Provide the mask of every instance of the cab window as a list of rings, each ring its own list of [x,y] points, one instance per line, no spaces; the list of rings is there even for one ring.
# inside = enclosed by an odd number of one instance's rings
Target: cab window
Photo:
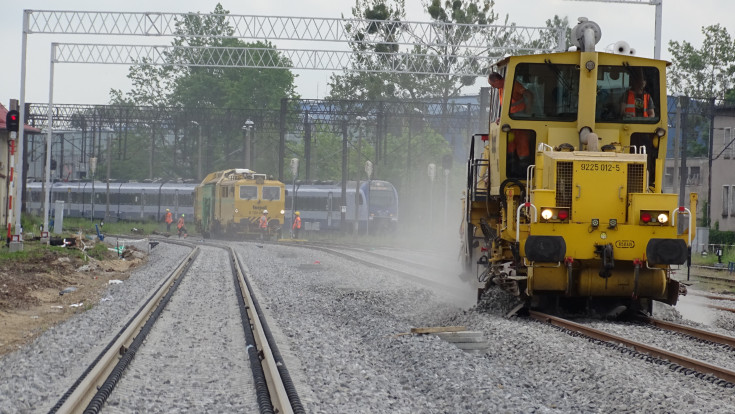
[[[272,201],[273,200],[280,200],[281,190],[280,192],[280,187],[270,186],[264,186],[263,189],[263,199],[266,200]]]
[[[239,198],[242,199],[249,200],[253,199],[257,199],[257,187],[255,186],[248,186],[244,185],[239,187]]]
[[[528,120],[560,121],[569,122],[577,120],[579,85],[579,70],[576,65],[545,63],[521,63],[515,67],[513,89],[510,96],[510,102],[511,106],[508,112],[511,119]]]
[[[596,109],[596,122],[623,123],[657,123],[660,119],[660,73],[656,67],[640,67],[601,65],[598,69]]]

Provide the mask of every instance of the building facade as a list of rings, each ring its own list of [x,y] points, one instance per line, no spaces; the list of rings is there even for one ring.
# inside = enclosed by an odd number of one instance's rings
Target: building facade
[[[712,169],[711,192],[712,199],[711,208],[711,227],[726,231],[735,231],[735,142],[735,108],[718,108],[714,120],[714,133],[712,139]]]

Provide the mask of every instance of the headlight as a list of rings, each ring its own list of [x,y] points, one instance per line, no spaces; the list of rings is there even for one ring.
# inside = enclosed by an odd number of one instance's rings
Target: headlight
[[[285,213],[285,210],[281,210],[280,213],[282,215],[286,214]]]
[[[658,226],[667,224],[669,220],[669,213],[665,211],[648,210],[646,211],[640,211],[640,220],[639,224],[644,225],[651,225]]]
[[[541,208],[541,216],[542,220],[547,221],[557,221],[561,222],[565,221],[569,219],[569,209],[564,207],[550,207],[548,208]]]
[[[542,211],[541,215],[544,220],[549,220],[553,216],[553,212],[549,209],[546,209]]]

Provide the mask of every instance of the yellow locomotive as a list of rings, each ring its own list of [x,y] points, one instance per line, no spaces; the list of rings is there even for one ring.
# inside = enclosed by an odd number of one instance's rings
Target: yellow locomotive
[[[497,89],[492,89],[489,134],[473,136],[468,163],[468,179],[464,202],[462,230],[462,250],[467,268],[475,270],[480,294],[496,285],[522,298],[529,307],[554,307],[605,312],[625,306],[628,310],[651,312],[653,300],[674,305],[683,288],[672,276],[672,270],[690,259],[690,247],[694,235],[697,195],[691,193],[688,206],[678,206],[678,195],[662,193],[663,169],[667,144],[666,62],[625,54],[594,51],[601,34],[598,24],[582,18],[573,31],[577,51],[509,57],[497,63],[489,82]]]
[[[233,236],[239,235],[250,236],[264,235],[271,239],[280,237],[285,215],[285,185],[279,181],[268,179],[265,174],[260,174],[248,169],[229,169],[208,174],[195,189],[195,197],[194,212],[197,230],[206,237]],[[266,230],[261,230],[260,219],[266,210],[268,212]]]

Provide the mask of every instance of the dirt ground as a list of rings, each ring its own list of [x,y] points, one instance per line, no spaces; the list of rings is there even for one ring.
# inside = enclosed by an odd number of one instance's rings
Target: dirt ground
[[[125,250],[124,259],[118,258],[117,252],[110,252],[109,257],[102,260],[89,259],[86,263],[81,258],[55,251],[46,251],[42,259],[5,261],[0,262],[0,356],[13,351],[32,341],[47,329],[79,313],[87,311],[100,302],[110,284],[125,280],[129,277],[131,269],[138,266],[146,260],[144,253]]]

